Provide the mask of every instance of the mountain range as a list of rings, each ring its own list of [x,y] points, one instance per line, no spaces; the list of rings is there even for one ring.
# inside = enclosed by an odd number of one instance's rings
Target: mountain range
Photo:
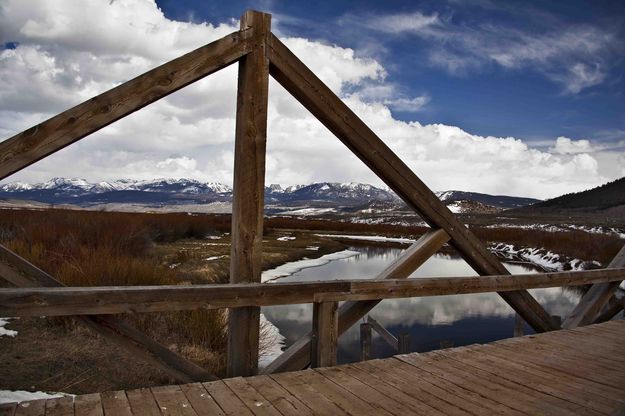
[[[15,182],[0,186],[0,200],[11,201],[27,201],[51,205],[69,205],[87,208],[96,208],[101,206],[136,205],[148,207],[183,206],[206,204],[216,204],[229,205],[232,199],[232,188],[226,185],[214,182],[202,182],[192,179],[160,179],[144,181],[122,179],[110,182],[91,183],[83,179],[55,178],[47,182],[34,184]],[[287,209],[297,208],[301,209],[312,208],[322,209],[351,208],[365,208],[369,206],[383,206],[389,209],[401,209],[405,204],[390,190],[363,183],[342,183],[322,182],[310,184],[285,187],[273,184],[265,188],[265,202],[268,209],[275,210],[280,207]],[[515,208],[538,202],[536,199],[506,196],[498,196],[478,193],[458,191],[437,192],[438,197],[457,212],[463,212],[462,206],[478,207],[481,211]]]

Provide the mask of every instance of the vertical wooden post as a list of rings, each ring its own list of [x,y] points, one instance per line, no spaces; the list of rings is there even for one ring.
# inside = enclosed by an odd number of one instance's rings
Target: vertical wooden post
[[[524,321],[520,314],[516,313],[515,314],[515,322],[514,326],[513,335],[515,337],[520,337],[524,335]]]
[[[410,337],[409,333],[403,333],[398,335],[398,342],[397,349],[399,354],[406,354],[410,353]]]
[[[366,361],[370,359],[371,355],[371,341],[372,337],[371,324],[365,322],[360,325],[360,331],[361,353],[361,361]]]
[[[268,95],[268,79],[269,63],[266,53],[266,41],[270,31],[271,15],[247,10],[241,19],[241,29],[251,28],[254,32],[252,51],[240,60],[239,65],[235,144],[232,217],[230,283],[260,282],[261,272],[265,162]],[[246,307],[230,309],[228,329],[228,355],[227,372],[228,376],[249,376],[257,373],[259,348],[259,327],[260,307]]]
[[[334,366],[337,362],[338,321],[338,302],[322,302],[313,304],[313,326],[311,342],[311,368]]]

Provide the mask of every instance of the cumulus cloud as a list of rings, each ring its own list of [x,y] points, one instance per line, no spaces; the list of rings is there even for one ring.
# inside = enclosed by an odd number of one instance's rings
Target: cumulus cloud
[[[74,1],[36,2],[32,0],[6,0],[0,10],[0,42],[18,42],[17,48],[0,51],[0,133],[6,138],[170,59],[236,30],[239,23],[188,23],[167,19],[152,0],[84,0],[78,12]],[[427,92],[415,97],[403,95],[399,87],[387,81],[385,68],[374,59],[358,56],[351,49],[295,37],[281,39],[388,144],[434,190],[458,189],[539,197],[549,197],[598,185],[621,173],[615,156],[607,166],[597,163],[599,155],[585,151],[577,141],[557,143],[552,151],[539,151],[512,137],[482,137],[453,126],[401,121],[393,116],[393,111],[416,112],[431,100]],[[236,66],[231,66],[129,116],[13,176],[9,180],[42,181],[54,176],[77,176],[92,180],[162,177],[188,177],[231,184],[236,101]],[[268,122],[267,183],[295,184],[316,181],[359,181],[381,184],[372,173],[277,83],[271,80]],[[432,22],[423,24],[422,31],[439,23]],[[567,148],[580,151],[562,151]]]
[[[557,137],[554,147],[550,149],[553,153],[562,154],[592,153],[596,150],[589,140],[584,139],[578,140],[573,140],[569,138],[560,136],[562,137]]]

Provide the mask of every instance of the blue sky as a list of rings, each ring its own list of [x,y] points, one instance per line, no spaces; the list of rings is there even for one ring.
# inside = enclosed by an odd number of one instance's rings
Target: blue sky
[[[387,81],[396,84],[407,97],[428,96],[430,101],[418,111],[393,110],[398,119],[457,125],[470,132],[481,135],[512,136],[523,139],[529,144],[543,146],[558,136],[584,138],[614,146],[625,137],[625,1],[563,1],[559,2],[513,1],[371,1],[238,1],[220,2],[160,0],[159,4],[166,15],[174,19],[217,22],[238,17],[243,9],[252,8],[274,14],[274,31],[285,36],[299,36],[354,49],[358,55],[372,57],[383,63],[388,73]],[[467,45],[445,45],[457,41],[456,36],[497,43],[499,37],[501,47],[521,48],[536,38],[536,48],[548,48],[567,45],[567,39],[558,39],[561,32],[589,34],[589,41],[602,42],[591,52],[593,45],[577,45],[572,51],[556,53],[544,61],[520,58],[509,67],[499,64],[488,56],[496,46],[479,48],[466,54],[456,50]],[[406,16],[408,20],[412,16],[437,17],[440,24],[435,35],[419,34],[408,29],[392,31],[376,29],[372,22],[393,16]],[[598,79],[579,89],[567,90],[569,68],[580,63],[599,73]],[[455,70],[431,63],[431,52],[451,49],[454,58],[464,61],[465,67]],[[598,31],[594,37],[588,33],[594,30]]]
[[[240,16],[248,7],[273,13],[273,32],[385,141],[428,186],[437,191],[458,190],[544,198],[582,190],[625,176],[625,1],[511,2],[475,1],[266,1],[82,0],[78,9],[75,0],[0,0],[0,117],[0,141],[142,73],[238,29]],[[42,182],[56,176],[83,178],[92,182],[119,179],[189,178],[232,184],[237,69],[235,64],[144,108],[2,181]],[[275,82],[270,82],[266,183],[288,185],[325,181],[383,183]]]

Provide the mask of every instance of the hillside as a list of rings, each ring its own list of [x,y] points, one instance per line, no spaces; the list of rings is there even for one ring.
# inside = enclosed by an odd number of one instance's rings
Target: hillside
[[[513,210],[512,212],[518,213],[563,214],[576,214],[597,213],[610,216],[625,215],[625,177],[589,190],[575,193],[566,194],[559,197],[544,201],[528,206]]]

